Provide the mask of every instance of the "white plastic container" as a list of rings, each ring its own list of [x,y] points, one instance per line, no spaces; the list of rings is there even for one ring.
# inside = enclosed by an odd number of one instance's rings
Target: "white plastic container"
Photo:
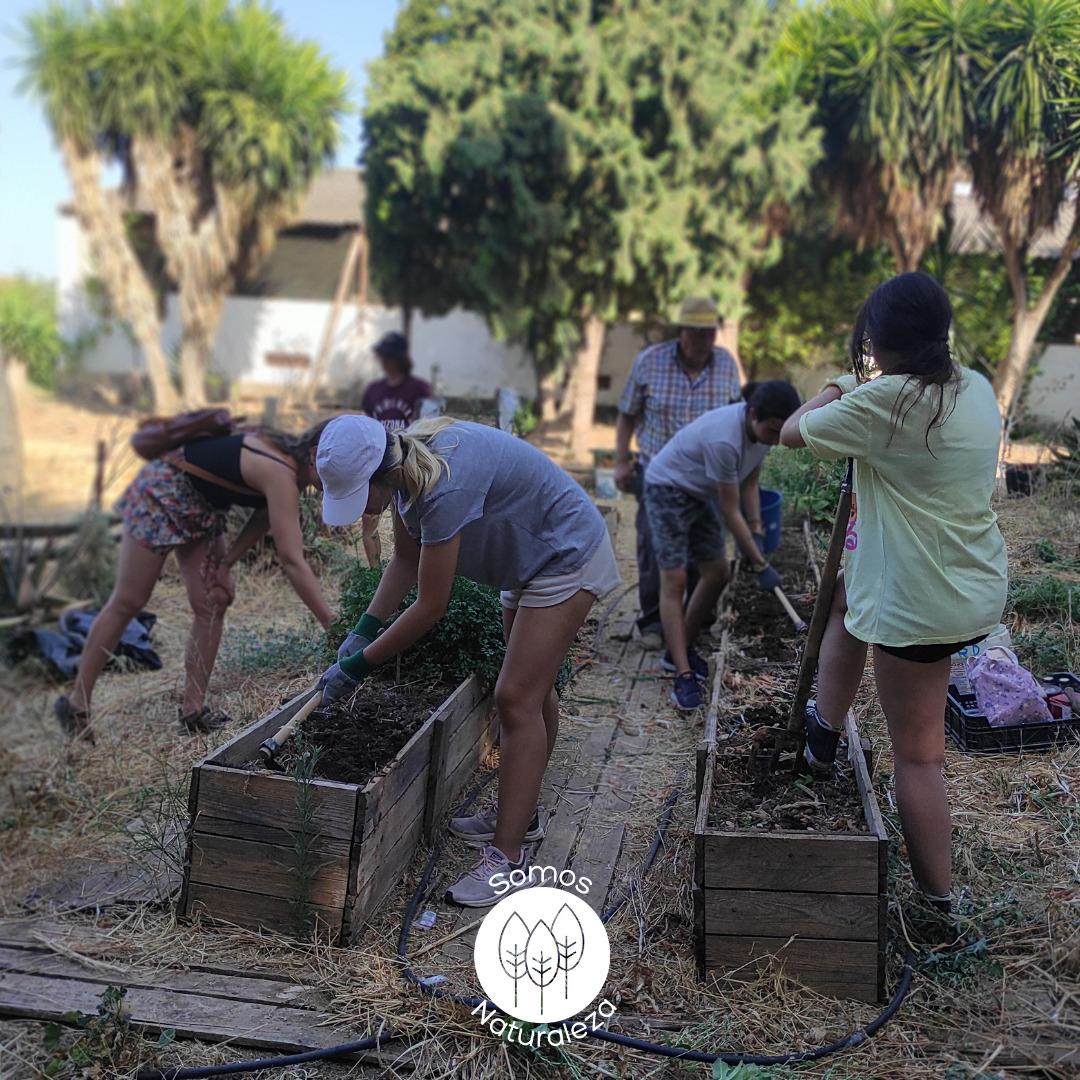
[[[1003,623],[999,623],[998,627],[980,642],[962,649],[952,656],[950,683],[955,688],[958,695],[970,695],[972,691],[967,675],[967,662],[993,646],[1011,646],[1011,633]]]

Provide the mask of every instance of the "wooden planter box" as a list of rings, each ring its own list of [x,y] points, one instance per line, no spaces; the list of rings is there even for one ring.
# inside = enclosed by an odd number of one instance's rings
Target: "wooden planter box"
[[[695,916],[695,951],[699,975],[733,979],[755,978],[758,965],[772,958],[801,983],[822,994],[876,1002],[884,996],[888,843],[855,720],[847,715],[848,744],[857,748],[853,763],[868,833],[834,833],[723,831],[709,828],[710,806],[716,762],[716,743],[704,747],[695,832],[694,902]]]
[[[307,891],[307,908],[339,943],[347,943],[400,881],[419,843],[431,834],[494,744],[496,729],[492,700],[476,675],[463,682],[419,729],[385,769],[362,786],[319,779],[310,780],[309,805],[314,807],[306,833],[314,838],[307,865],[315,871]],[[236,768],[256,757],[260,743],[279,729],[306,701],[301,698],[259,720],[193,767],[189,795],[190,820],[183,883],[178,905],[179,916],[201,914],[243,926],[292,933],[299,924],[296,838],[301,832],[298,804],[301,783],[285,775]]]

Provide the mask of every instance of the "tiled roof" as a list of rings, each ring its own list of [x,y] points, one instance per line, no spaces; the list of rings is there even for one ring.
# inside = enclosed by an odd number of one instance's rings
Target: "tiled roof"
[[[365,190],[358,168],[330,168],[317,174],[302,201],[297,215],[290,227],[306,225],[343,226],[361,224],[363,215],[362,209]],[[132,209],[145,213],[153,213],[153,207],[137,191],[131,201]],[[68,202],[61,205],[61,212],[69,215],[73,213],[73,204]]]

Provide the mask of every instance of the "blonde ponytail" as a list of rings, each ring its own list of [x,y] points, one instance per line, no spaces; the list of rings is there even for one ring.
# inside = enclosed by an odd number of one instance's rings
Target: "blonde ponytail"
[[[444,458],[430,449],[428,443],[435,434],[455,421],[449,417],[427,417],[416,422],[403,432],[394,433],[380,472],[396,468],[401,469],[401,481],[407,496],[406,510],[419,498],[429,493],[444,471],[450,476],[449,466]]]

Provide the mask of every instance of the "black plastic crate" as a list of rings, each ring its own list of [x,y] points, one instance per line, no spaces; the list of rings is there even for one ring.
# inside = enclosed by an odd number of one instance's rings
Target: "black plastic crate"
[[[956,686],[950,685],[946,704],[945,723],[948,734],[959,749],[968,752],[989,752],[1044,749],[1065,741],[1080,742],[1080,717],[994,728],[978,710],[974,694],[958,694]],[[1039,680],[1049,689],[1068,686],[1080,693],[1080,678],[1069,672],[1060,672],[1045,676]]]

